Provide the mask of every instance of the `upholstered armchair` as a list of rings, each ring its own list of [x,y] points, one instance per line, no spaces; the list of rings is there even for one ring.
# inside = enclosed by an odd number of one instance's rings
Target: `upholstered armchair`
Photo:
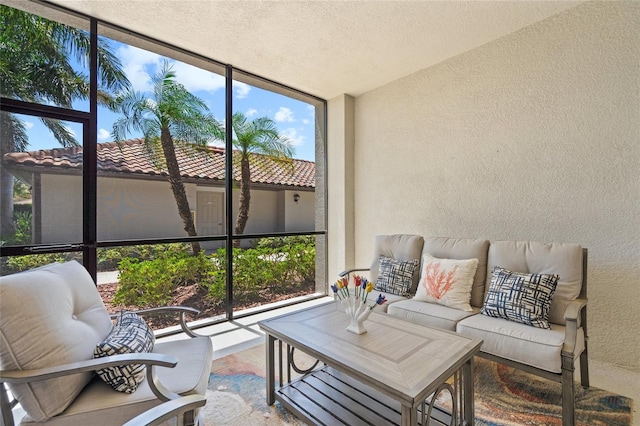
[[[83,266],[74,261],[62,264],[58,263],[0,278],[0,392],[3,423],[8,426],[14,424],[10,394],[26,414],[18,423],[22,425],[38,424],[55,425],[92,425],[157,424],[168,419],[177,424],[198,424],[198,408],[202,406],[210,372],[213,350],[210,337],[196,335],[186,325],[185,314],[196,310],[176,307],[169,308],[178,314],[186,339],[155,342],[155,337],[143,320],[136,322],[136,315],[121,315],[114,325],[92,279]],[[99,345],[106,352],[94,356]]]

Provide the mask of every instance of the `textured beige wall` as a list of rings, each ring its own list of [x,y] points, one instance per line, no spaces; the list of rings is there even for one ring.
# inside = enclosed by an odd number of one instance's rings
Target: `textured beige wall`
[[[491,239],[525,239],[579,243],[589,249],[589,303],[590,357],[640,371],[640,162],[640,2],[601,2],[581,5],[464,54],[358,97],[355,103],[354,204],[355,266],[369,266],[374,235],[389,233],[418,233],[430,236],[475,237]],[[329,151],[345,149],[335,146],[336,138],[329,138]],[[329,225],[337,210],[330,205]]]
[[[278,230],[288,232],[296,232],[313,230],[315,225],[315,192],[285,190],[277,192],[278,202],[278,221],[279,223]],[[299,198],[297,202],[294,201],[294,194],[298,194]]]
[[[82,241],[83,202],[82,197],[82,179],[74,176],[48,175],[42,175],[41,180],[42,230],[42,243],[47,244],[77,242]]]
[[[106,178],[101,177],[98,181],[97,231],[99,240],[111,240],[137,238],[179,237],[185,235],[182,222],[179,216],[174,198],[167,182],[136,179]],[[42,174],[42,243],[57,243],[82,241],[82,179],[78,176],[67,176]],[[314,193],[306,191],[270,191],[253,189],[249,217],[245,233],[313,230],[315,217]],[[186,184],[185,188],[191,209],[197,209],[196,199],[198,190],[210,190],[210,188],[199,188],[194,184]],[[239,190],[233,190],[234,213],[234,225],[237,215]],[[278,200],[280,192],[284,193],[283,198],[284,207],[279,209]],[[301,195],[299,202],[294,204],[293,195],[297,192]]]
[[[354,243],[354,153],[354,115],[355,101],[353,97],[345,95],[333,99],[328,102],[327,151],[328,219],[327,223],[328,235],[327,269],[329,285],[334,281],[340,271],[354,267],[355,248]]]

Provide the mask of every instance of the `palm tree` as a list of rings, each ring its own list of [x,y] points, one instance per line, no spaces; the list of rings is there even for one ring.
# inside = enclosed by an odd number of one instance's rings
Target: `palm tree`
[[[119,96],[116,101],[123,116],[113,123],[113,136],[116,141],[125,139],[130,130],[141,132],[144,136],[144,146],[158,168],[166,167],[171,187],[184,228],[189,236],[197,235],[176,155],[176,145],[187,152],[206,151],[207,142],[211,139],[221,137],[223,131],[220,125],[211,114],[207,113],[208,109],[203,101],[186,90],[183,85],[175,81],[176,76],[166,60],[159,71],[152,77],[153,91],[151,98],[140,92],[130,90]],[[201,249],[199,243],[192,242],[193,254],[198,254]]]
[[[39,17],[4,5],[0,5],[0,44],[2,48],[2,59],[0,63],[0,93],[4,97],[42,104],[52,104],[70,109],[74,100],[89,98],[89,77],[72,67],[73,60],[85,64],[89,61],[90,37],[87,32]],[[109,94],[128,88],[129,82],[121,68],[121,64],[111,51],[107,42],[101,38],[98,42],[98,68],[99,102],[108,107],[113,107],[113,100]],[[2,135],[0,142],[0,157],[8,152],[28,150],[28,141],[23,122],[12,114],[0,113],[0,123]],[[15,178],[2,167],[0,182],[0,187],[2,211],[0,217],[1,226],[0,235],[9,236],[14,235],[12,190]],[[79,145],[72,133],[58,120],[42,118],[43,122],[63,147]]]
[[[250,121],[242,112],[235,112],[232,117],[232,126],[234,135],[232,143],[238,151],[238,156],[234,155],[234,162],[239,162],[241,171],[239,205],[239,209],[235,227],[235,234],[242,234],[248,221],[251,196],[250,192],[251,184],[251,166],[260,167],[267,167],[284,166],[292,173],[294,169],[293,159],[294,149],[290,141],[279,133],[274,121],[268,117],[261,117]],[[258,162],[259,157],[253,154],[265,155],[270,161],[268,162]]]

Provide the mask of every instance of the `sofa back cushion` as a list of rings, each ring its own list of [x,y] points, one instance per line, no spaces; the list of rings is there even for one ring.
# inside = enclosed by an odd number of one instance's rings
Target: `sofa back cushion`
[[[57,263],[0,278],[0,311],[2,315],[0,326],[0,367],[4,370],[20,370],[41,368],[92,359],[95,346],[111,331],[112,323],[94,283],[91,277],[82,265],[74,261],[66,263]],[[10,389],[25,410],[29,419],[37,422],[44,421],[62,412],[75,398],[92,377],[92,372],[18,385],[11,385]]]
[[[424,241],[423,237],[418,235],[400,234],[394,234],[392,235],[380,235],[376,236],[374,246],[373,260],[370,269],[370,281],[376,284],[380,263],[380,255],[399,260],[404,261],[420,260]],[[420,273],[419,268],[415,268],[409,293],[414,295],[418,282]]]
[[[517,272],[543,274],[556,274],[559,278],[552,300],[549,315],[549,322],[557,324],[565,325],[564,313],[569,302],[579,296],[582,285],[582,249],[580,245],[568,243],[547,243],[531,241],[492,241],[489,248],[488,267],[490,272],[495,266]],[[491,277],[490,273],[486,278],[486,288],[489,288]]]
[[[485,287],[487,272],[487,258],[489,246],[489,241],[480,239],[465,239],[442,237],[430,237],[425,239],[423,249],[423,254],[429,254],[434,257],[444,259],[455,259],[459,260],[470,259],[478,259],[478,263],[473,282],[471,292],[471,307],[481,308],[484,300]]]

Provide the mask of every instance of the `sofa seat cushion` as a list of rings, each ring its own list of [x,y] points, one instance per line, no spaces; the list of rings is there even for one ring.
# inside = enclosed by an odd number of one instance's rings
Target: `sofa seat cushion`
[[[452,331],[456,331],[456,324],[460,321],[478,312],[478,308],[474,308],[474,312],[469,312],[437,304],[410,299],[408,300],[398,301],[391,304],[387,307],[387,313],[392,316],[417,324],[446,329]]]
[[[509,359],[524,364],[555,373],[561,373],[561,352],[564,344],[565,326],[551,323],[551,330],[543,329],[499,318],[495,318],[482,315],[474,315],[464,319],[457,324],[456,331],[460,334],[471,338],[482,339],[484,342],[481,348],[483,352]],[[584,350],[584,334],[582,328],[578,330],[576,357]]]
[[[62,414],[50,419],[45,425],[66,425],[103,426],[107,424],[122,424],[145,411],[161,403],[150,389],[148,382],[145,378],[134,393],[130,394],[115,391],[96,375],[85,389]],[[175,356],[179,360],[177,365],[173,368],[156,367],[155,370],[158,378],[165,387],[181,395],[205,394],[207,387],[213,353],[211,339],[207,337],[197,337],[172,341],[157,340],[152,352]],[[34,425],[43,424],[24,421],[20,424]]]

